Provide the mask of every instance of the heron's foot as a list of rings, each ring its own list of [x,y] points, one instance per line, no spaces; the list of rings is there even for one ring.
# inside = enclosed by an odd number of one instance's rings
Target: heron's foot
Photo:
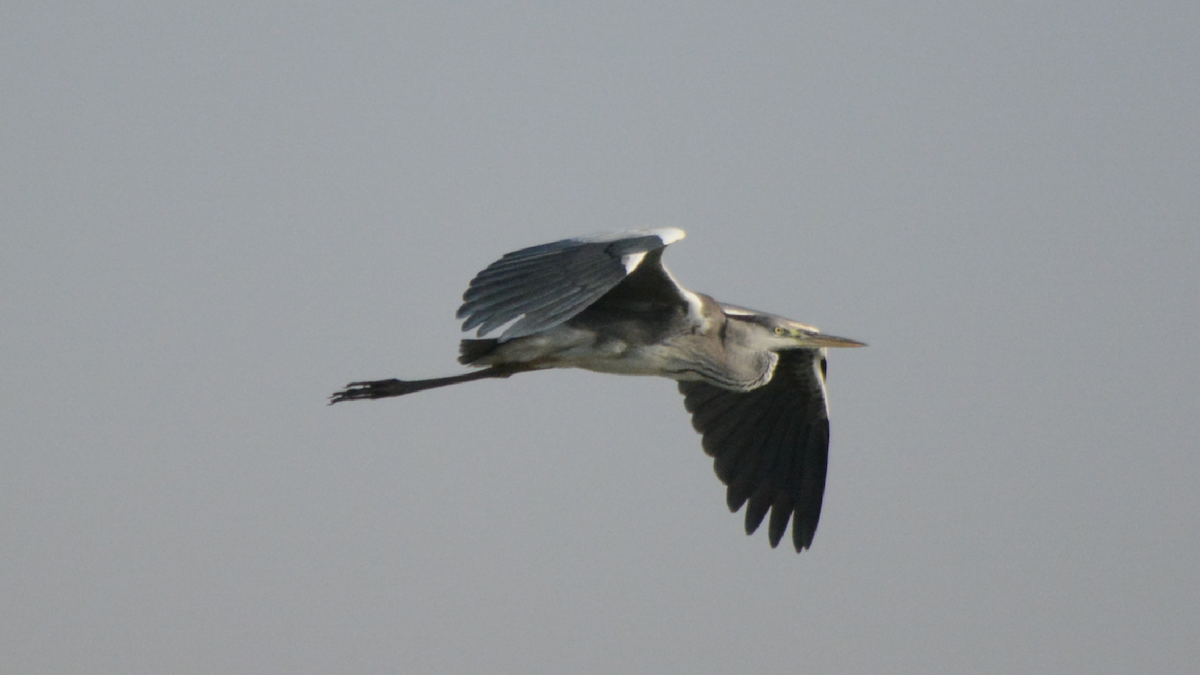
[[[352,382],[348,384],[346,388],[331,395],[329,405],[339,402],[353,400],[374,399],[397,396],[420,390],[421,389],[411,387],[411,383],[396,379],[389,379],[385,380]]]

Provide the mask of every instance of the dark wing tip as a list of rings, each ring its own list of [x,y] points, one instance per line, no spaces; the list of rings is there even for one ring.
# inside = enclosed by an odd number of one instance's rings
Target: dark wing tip
[[[810,548],[815,536],[816,530],[818,524],[816,520],[802,518],[801,514],[797,512],[793,517],[792,528],[792,534],[793,542],[796,552],[799,553],[806,549]]]

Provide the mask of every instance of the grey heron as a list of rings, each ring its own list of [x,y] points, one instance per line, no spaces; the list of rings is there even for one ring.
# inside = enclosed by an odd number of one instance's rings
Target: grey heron
[[[551,368],[581,368],[603,373],[662,376],[676,380],[705,452],[714,458],[715,473],[727,487],[727,505],[734,513],[746,504],[745,531],[752,535],[770,511],[768,539],[776,548],[791,520],[793,545],[798,553],[811,545],[818,524],[826,479],[829,431],[825,384],[827,347],[864,347],[862,342],[820,333],[818,329],[779,316],[722,303],[682,287],[661,262],[666,246],[685,237],[682,230],[672,228],[628,231],[558,241],[508,253],[475,276],[458,311],[465,332],[477,328],[476,338],[461,340],[459,363],[482,369],[451,377],[407,381],[395,379],[353,382],[331,396],[330,403],[398,396],[433,388]]]

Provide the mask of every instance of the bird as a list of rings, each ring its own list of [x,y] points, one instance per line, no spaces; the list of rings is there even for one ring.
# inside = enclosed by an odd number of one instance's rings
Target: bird
[[[726,504],[734,514],[745,505],[745,532],[753,535],[770,511],[767,530],[770,547],[777,547],[791,521],[792,542],[797,553],[810,548],[818,525],[825,488],[830,428],[826,394],[827,348],[866,347],[859,341],[821,333],[817,328],[776,315],[720,302],[682,287],[661,261],[666,247],[686,236],[679,228],[622,231],[565,239],[510,252],[480,271],[469,284],[457,313],[465,333],[475,329],[475,337],[461,340],[458,362],[477,369],[455,376],[417,380],[390,379],[352,382],[330,396],[329,404],[399,396],[445,386],[554,368],[579,368],[602,373],[666,377],[676,381],[704,451],[713,458],[715,474],[726,485]]]

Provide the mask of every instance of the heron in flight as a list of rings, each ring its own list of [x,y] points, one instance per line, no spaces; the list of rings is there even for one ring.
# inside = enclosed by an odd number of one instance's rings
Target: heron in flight
[[[353,382],[331,396],[330,403],[398,396],[449,385],[552,368],[581,368],[603,373],[661,376],[676,380],[705,452],[715,459],[715,473],[727,487],[727,504],[734,513],[746,504],[745,530],[752,535],[770,511],[768,534],[771,547],[777,546],[791,520],[793,545],[798,553],[811,545],[818,524],[826,477],[829,430],[825,385],[827,347],[865,347],[861,342],[820,333],[816,328],[775,315],[726,304],[682,287],[661,262],[666,246],[685,237],[683,230],[671,228],[620,232],[559,241],[510,252],[475,276],[457,313],[466,332],[477,328],[476,339],[461,340],[459,363],[481,369],[451,377],[407,381],[395,379]]]

